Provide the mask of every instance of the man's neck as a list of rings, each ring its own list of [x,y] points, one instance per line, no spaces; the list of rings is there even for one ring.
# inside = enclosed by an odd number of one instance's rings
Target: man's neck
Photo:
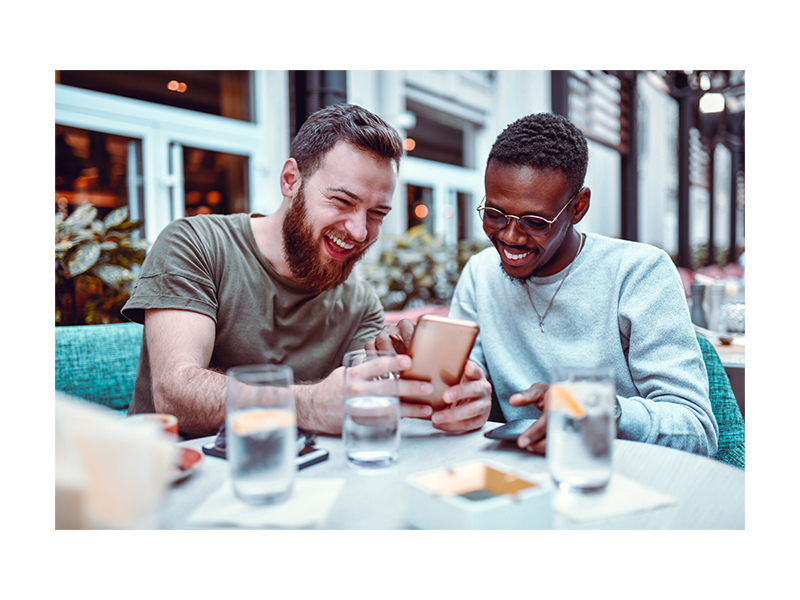
[[[278,211],[265,217],[251,218],[250,222],[257,245],[263,256],[280,274],[288,279],[293,279],[289,266],[284,256],[282,225],[285,212],[283,204]]]

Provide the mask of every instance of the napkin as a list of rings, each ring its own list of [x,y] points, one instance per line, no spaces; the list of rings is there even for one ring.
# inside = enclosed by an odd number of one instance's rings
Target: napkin
[[[559,491],[554,496],[552,506],[554,510],[575,521],[586,521],[600,519],[667,506],[678,503],[676,499],[645,486],[616,473],[614,473],[605,489],[599,492],[584,494]]]
[[[253,528],[284,528],[288,529],[309,528],[322,525],[344,485],[344,479],[308,479],[296,478],[291,496],[280,504],[256,506],[248,504],[236,497],[230,478],[203,502],[189,519],[189,524],[203,526],[233,526]]]
[[[118,412],[90,402],[55,393],[55,463],[56,529],[149,529],[158,527],[157,505],[167,486],[175,456],[175,446],[155,423],[129,424]]]

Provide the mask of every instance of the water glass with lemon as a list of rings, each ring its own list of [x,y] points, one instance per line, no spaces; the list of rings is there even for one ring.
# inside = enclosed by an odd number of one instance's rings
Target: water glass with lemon
[[[283,501],[291,495],[296,469],[296,414],[292,391],[293,375],[291,367],[280,365],[249,365],[233,367],[227,371],[227,396],[226,417],[227,457],[230,464],[234,491],[238,498],[252,504],[271,504]]]
[[[552,369],[552,382],[546,396],[547,410],[547,436],[546,456],[549,472],[561,490],[584,493],[603,490],[610,480],[612,469],[612,447],[616,432],[614,413],[616,404],[615,397],[616,392],[613,367],[583,367],[557,366]]]

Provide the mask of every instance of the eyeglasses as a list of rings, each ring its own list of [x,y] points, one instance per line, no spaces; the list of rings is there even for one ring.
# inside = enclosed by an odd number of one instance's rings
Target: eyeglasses
[[[498,209],[485,206],[486,198],[485,196],[477,209],[485,226],[491,229],[498,230],[503,230],[509,225],[512,219],[516,219],[523,230],[527,235],[535,237],[545,235],[550,232],[552,226],[575,197],[577,197],[580,190],[570,198],[570,199],[552,220],[548,220],[542,217],[531,215],[527,215],[519,216],[506,214]]]

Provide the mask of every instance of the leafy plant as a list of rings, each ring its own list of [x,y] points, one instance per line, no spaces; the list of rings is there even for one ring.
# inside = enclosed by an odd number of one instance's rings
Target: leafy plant
[[[692,247],[690,259],[691,263],[691,270],[696,272],[713,264],[723,267],[728,264],[728,247],[715,247],[716,255],[714,264],[709,260],[708,253],[708,243],[703,243]],[[671,256],[674,263],[678,264],[677,252]]]
[[[401,310],[427,304],[449,304],[459,275],[469,257],[484,248],[485,244],[472,241],[462,242],[455,246],[446,244],[443,239],[429,233],[421,224],[412,228],[403,236],[386,236],[378,263],[364,266],[361,273],[376,289],[385,310]]]
[[[133,239],[132,234],[143,225],[143,221],[130,221],[127,207],[115,209],[102,220],[97,219],[97,209],[90,204],[82,204],[65,219],[62,213],[55,214],[55,270],[56,304],[55,319],[56,325],[76,325],[121,322],[120,310],[130,296],[132,284],[136,278],[135,269],[142,265],[148,245],[146,239]]]

